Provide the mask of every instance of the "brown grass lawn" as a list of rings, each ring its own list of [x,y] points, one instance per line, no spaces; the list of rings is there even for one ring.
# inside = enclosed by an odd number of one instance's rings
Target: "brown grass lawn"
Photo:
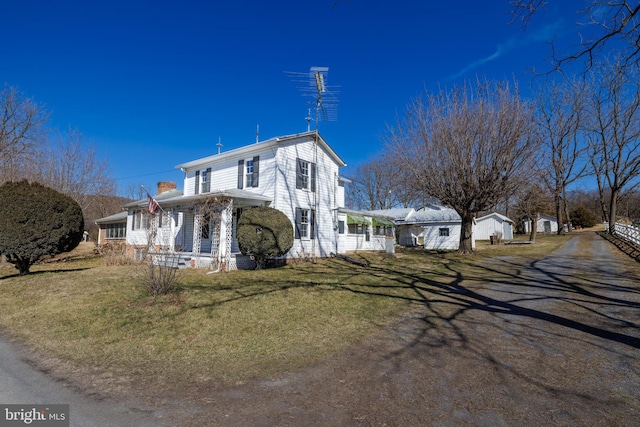
[[[298,263],[275,269],[209,274],[202,270],[180,270],[179,277],[181,288],[179,294],[156,298],[146,295],[139,285],[139,266],[105,266],[104,260],[92,254],[92,244],[86,244],[56,261],[34,266],[30,275],[19,277],[12,267],[0,267],[0,327],[39,352],[81,368],[95,369],[150,382],[195,383],[208,380],[237,381],[257,374],[278,372],[301,366],[340,350],[373,333],[418,303],[412,281],[422,281],[446,284],[467,273],[485,274],[473,267],[487,257],[508,256],[539,258],[559,247],[571,237],[540,235],[534,245],[494,246],[479,242],[476,254],[470,256],[414,250],[401,250],[394,256],[377,253],[361,253],[352,255],[371,264],[367,269],[336,259],[324,259],[314,263]]]

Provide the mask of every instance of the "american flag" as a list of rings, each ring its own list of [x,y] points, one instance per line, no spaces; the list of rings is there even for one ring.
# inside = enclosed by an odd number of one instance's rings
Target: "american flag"
[[[153,215],[154,214],[159,210],[163,210],[162,209],[159,204],[150,194],[144,187],[145,186],[141,186],[147,194],[148,208],[149,213]]]
[[[154,214],[159,210],[161,210],[161,208],[159,204],[154,198],[149,195],[148,196],[148,209],[149,213],[153,215]]]

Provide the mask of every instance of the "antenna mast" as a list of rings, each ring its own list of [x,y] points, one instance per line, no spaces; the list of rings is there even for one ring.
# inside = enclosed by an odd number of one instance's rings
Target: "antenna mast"
[[[301,93],[303,97],[307,98],[308,114],[306,118],[307,124],[307,131],[311,131],[311,121],[315,119],[315,129],[318,130],[320,121],[337,121],[338,91],[333,87],[328,85],[328,75],[329,67],[312,66],[308,72],[286,72],[292,80],[298,85],[298,89]],[[315,117],[312,117],[311,112],[312,107],[315,111]]]

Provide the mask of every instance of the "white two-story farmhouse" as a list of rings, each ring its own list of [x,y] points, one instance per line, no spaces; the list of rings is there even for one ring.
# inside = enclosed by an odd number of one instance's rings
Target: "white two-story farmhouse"
[[[273,207],[285,213],[293,224],[295,240],[287,258],[312,257],[327,257],[331,254],[359,250],[384,250],[393,236],[393,223],[384,217],[344,210],[344,187],[346,180],[340,177],[338,170],[346,164],[316,131],[274,138],[178,165],[184,173],[184,190],[178,190],[173,183],[159,183],[158,194],[153,197],[162,208],[153,215],[149,215],[147,200],[140,200],[124,206],[128,213],[125,233],[127,246],[140,250],[151,247],[151,251],[161,248],[181,255],[182,263],[192,266],[227,270],[250,267],[253,261],[240,255],[235,233],[238,219],[244,210],[261,205]]]

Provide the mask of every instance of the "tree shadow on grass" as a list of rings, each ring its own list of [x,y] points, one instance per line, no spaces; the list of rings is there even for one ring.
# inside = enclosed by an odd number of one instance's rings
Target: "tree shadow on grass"
[[[64,269],[42,270],[32,271],[26,275],[21,276],[17,273],[4,276],[0,276],[0,281],[12,278],[22,277],[27,278],[31,276],[36,276],[46,274],[51,274],[75,272],[87,270],[92,269],[89,267],[83,267],[81,268]]]

